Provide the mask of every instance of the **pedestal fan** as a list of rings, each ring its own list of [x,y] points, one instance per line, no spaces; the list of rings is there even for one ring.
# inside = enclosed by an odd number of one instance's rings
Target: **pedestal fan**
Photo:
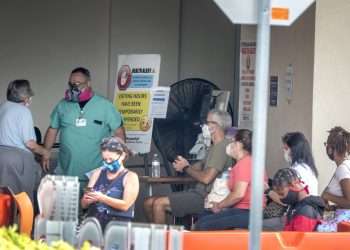
[[[189,154],[190,149],[194,146],[198,135],[201,131],[200,125],[204,123],[209,110],[217,106],[217,102],[218,98],[215,98],[214,91],[220,89],[214,84],[206,80],[198,78],[190,78],[175,83],[170,86],[170,93],[166,119],[154,119],[153,136],[153,140],[163,159],[163,163],[168,176],[173,175],[172,167],[169,163],[174,161],[177,155],[181,155],[188,159],[192,157]],[[229,105],[228,110],[232,118],[232,110]]]

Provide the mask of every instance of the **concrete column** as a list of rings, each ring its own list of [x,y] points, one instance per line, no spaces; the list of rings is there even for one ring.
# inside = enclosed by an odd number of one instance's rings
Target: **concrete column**
[[[350,31],[349,27],[350,21],[350,1],[346,0],[339,0],[335,1],[325,0],[318,0],[316,6],[315,43],[314,76],[313,92],[312,131],[312,144],[317,167],[320,173],[319,181],[320,185],[320,193],[329,182],[335,170],[335,164],[331,161],[327,157],[323,143],[326,141],[328,135],[327,131],[334,126],[341,126],[350,131],[350,116],[349,112],[350,90],[349,70],[350,64]]]

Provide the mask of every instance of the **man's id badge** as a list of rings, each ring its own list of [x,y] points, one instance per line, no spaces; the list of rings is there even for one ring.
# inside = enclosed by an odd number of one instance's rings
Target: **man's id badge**
[[[87,124],[87,120],[84,118],[79,118],[77,119],[76,120],[76,124],[75,122],[76,127],[85,127]]]

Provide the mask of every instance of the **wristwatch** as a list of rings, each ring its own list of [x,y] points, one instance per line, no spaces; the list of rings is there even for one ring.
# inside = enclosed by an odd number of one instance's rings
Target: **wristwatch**
[[[187,165],[183,168],[183,172],[187,172],[186,171],[190,166],[191,165]]]

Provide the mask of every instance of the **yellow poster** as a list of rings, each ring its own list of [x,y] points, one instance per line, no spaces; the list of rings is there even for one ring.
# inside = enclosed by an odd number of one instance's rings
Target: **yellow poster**
[[[116,93],[114,103],[121,114],[122,114],[124,122],[124,126],[127,131],[142,131],[146,132],[151,128],[151,124],[152,120],[149,117],[149,113],[150,91],[120,91]]]
[[[126,143],[132,151],[142,154],[149,153],[151,149],[153,123],[152,108],[152,93],[153,89],[158,87],[160,64],[161,59],[159,54],[144,54],[140,55],[134,54],[128,55],[118,55],[118,66],[116,70],[114,97],[114,105],[121,114],[124,121],[123,125],[126,133]]]

